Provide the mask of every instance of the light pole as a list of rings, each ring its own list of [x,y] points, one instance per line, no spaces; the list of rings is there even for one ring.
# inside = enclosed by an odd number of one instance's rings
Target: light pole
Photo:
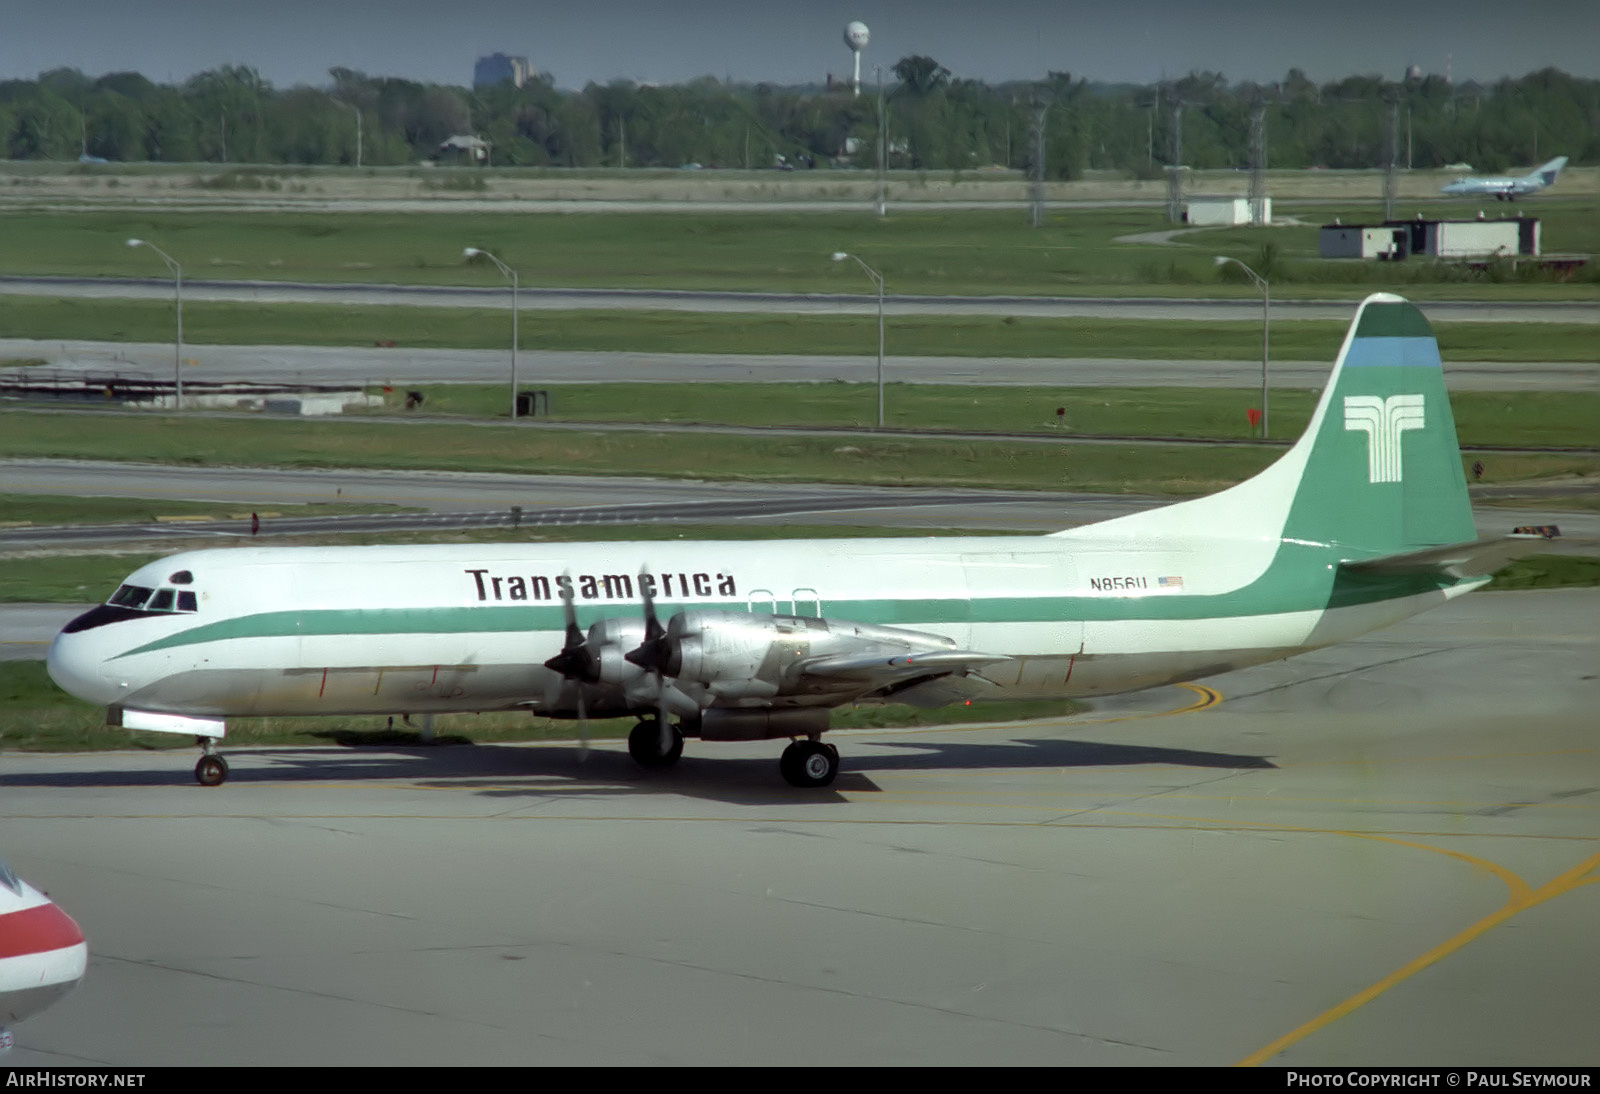
[[[877,386],[877,428],[884,428],[884,320],[883,316],[884,296],[884,282],[882,277],[856,255],[845,252],[836,252],[831,255],[833,261],[838,262],[847,258],[855,260],[873,281],[877,290],[878,300],[878,343],[876,380]]]
[[[178,262],[155,245],[140,239],[128,239],[125,244],[131,248],[144,246],[154,251],[165,261],[175,278],[176,324],[175,357],[175,407],[181,410],[183,405],[182,365],[182,303],[181,296],[182,274],[181,266]]]
[[[517,358],[518,336],[518,275],[495,255],[480,248],[469,247],[464,249],[463,256],[469,258],[479,256],[486,257],[496,265],[502,274],[508,278],[512,287],[512,331],[511,354],[511,416],[514,421],[517,417]]]
[[[876,215],[880,220],[886,216],[885,174],[887,154],[884,92],[882,74],[882,66],[876,67],[877,87],[877,186]]]
[[[1243,269],[1263,294],[1262,366],[1261,373],[1261,406],[1262,414],[1261,437],[1264,441],[1269,436],[1268,385],[1269,334],[1269,316],[1270,294],[1268,281],[1238,259],[1226,256],[1216,256],[1213,263],[1219,267],[1232,263]]]

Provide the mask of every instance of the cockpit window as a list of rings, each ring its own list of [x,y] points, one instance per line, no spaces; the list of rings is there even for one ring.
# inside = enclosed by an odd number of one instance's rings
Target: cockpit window
[[[148,606],[148,610],[155,611],[169,611],[173,608],[174,596],[174,590],[164,588],[157,591]]]
[[[180,591],[177,597],[178,610],[182,612],[194,612],[198,610],[196,593],[192,591]]]
[[[167,581],[173,585],[187,585],[192,584],[193,580],[192,572],[186,570],[182,570],[171,574]]]
[[[22,892],[20,881],[4,862],[0,862],[0,885],[3,885],[14,893],[20,896]]]
[[[153,590],[149,588],[132,585],[122,585],[110,599],[109,604],[123,607],[136,608],[142,607],[152,594]]]

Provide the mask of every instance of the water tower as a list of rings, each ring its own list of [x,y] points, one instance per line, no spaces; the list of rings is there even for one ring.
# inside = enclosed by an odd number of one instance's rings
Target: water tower
[[[853,94],[859,96],[861,77],[861,54],[869,40],[869,28],[861,21],[852,21],[845,26],[843,36],[845,42],[852,52],[854,65],[852,84]]]

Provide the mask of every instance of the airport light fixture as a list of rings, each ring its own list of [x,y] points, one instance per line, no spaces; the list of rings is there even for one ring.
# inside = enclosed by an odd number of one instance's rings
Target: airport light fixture
[[[1227,256],[1216,256],[1213,263],[1220,268],[1229,263],[1239,266],[1252,280],[1263,296],[1262,366],[1261,371],[1261,437],[1264,441],[1268,436],[1269,421],[1268,398],[1269,319],[1270,294],[1268,281],[1238,259]]]
[[[881,275],[857,256],[847,252],[834,252],[831,257],[833,262],[839,262],[848,258],[856,261],[872,280],[877,290],[878,303],[877,316],[878,341],[876,383],[877,387],[877,428],[882,429],[884,424],[884,282]]]
[[[176,324],[175,357],[175,402],[178,409],[183,407],[182,362],[182,302],[181,297],[182,275],[181,265],[174,259],[152,243],[139,239],[130,238],[125,242],[129,248],[146,247],[156,252],[168,266],[175,278]]]
[[[517,351],[519,338],[518,329],[518,276],[515,270],[511,269],[492,253],[479,248],[468,247],[463,250],[463,257],[468,258],[481,256],[489,259],[510,282],[512,290],[512,326],[510,383],[511,387],[511,416],[514,421],[518,416],[517,393]]]

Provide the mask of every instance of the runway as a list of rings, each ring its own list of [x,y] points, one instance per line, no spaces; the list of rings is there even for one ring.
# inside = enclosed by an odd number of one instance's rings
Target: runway
[[[86,982],[55,1008],[20,1026],[9,1065],[919,1064],[1597,1065],[1592,980],[1600,955],[1600,773],[1592,714],[1600,698],[1599,591],[1476,594],[1354,643],[1214,680],[1138,696],[1061,723],[840,734],[846,769],[830,792],[798,793],[778,781],[775,744],[692,745],[677,770],[646,777],[612,744],[581,760],[573,745],[232,752],[233,781],[210,791],[189,782],[189,752],[5,757],[0,812],[9,862],[79,920],[93,953]]]
[[[983,315],[1058,318],[1109,318],[1129,320],[1254,321],[1261,315],[1256,298],[1228,299],[1138,297],[895,295],[883,297],[885,315]],[[876,295],[691,290],[550,288],[530,286],[518,290],[518,310],[636,310],[714,313],[875,315],[879,304]],[[438,307],[510,308],[511,292],[503,287],[242,281],[196,279],[184,281],[184,297],[191,301]],[[1600,323],[1600,309],[1587,301],[1415,301],[1432,322],[1535,322]],[[166,279],[5,276],[0,276],[0,294],[91,299],[172,299],[174,285]],[[1362,296],[1354,294],[1348,300],[1274,300],[1272,314],[1281,319],[1349,321]]]
[[[363,386],[456,383],[505,384],[509,376],[508,350],[290,346],[186,345],[184,351],[186,381],[278,383],[346,383]],[[519,388],[613,382],[640,383],[875,383],[877,362],[874,355],[759,355],[526,350],[519,354]],[[887,383],[1005,386],[1255,388],[1260,384],[1261,360],[1164,360],[1086,357],[1017,358],[890,355],[884,360]],[[0,359],[42,359],[52,368],[170,379],[175,366],[172,343],[127,343],[62,340],[0,339]],[[1448,388],[1461,391],[1600,390],[1600,369],[1592,363],[1531,361],[1450,363],[1446,375]],[[1272,361],[1269,370],[1270,386],[1277,389],[1319,389],[1329,376],[1330,361]]]

